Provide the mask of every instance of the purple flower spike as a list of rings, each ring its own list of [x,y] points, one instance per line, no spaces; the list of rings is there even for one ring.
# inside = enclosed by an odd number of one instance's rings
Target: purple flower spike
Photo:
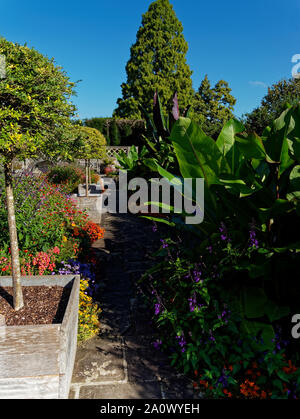
[[[153,342],[153,345],[156,350],[159,350],[161,345],[162,345],[162,341],[160,340],[156,340],[158,341]]]
[[[168,245],[165,240],[161,239],[160,242],[161,240],[162,246],[163,248],[167,248],[168,246]]]
[[[161,304],[157,303],[156,305],[155,303],[155,315],[156,315],[160,314],[161,308]]]
[[[223,221],[222,223],[221,221],[221,228],[220,226],[219,230],[221,234],[221,240],[224,241],[230,242],[231,241],[229,237],[228,238],[228,234],[226,226]]]
[[[178,341],[178,343],[181,348],[181,352],[185,352],[185,347],[186,343],[185,339],[183,335],[182,336],[178,336],[177,334],[176,338]]]
[[[258,248],[258,244],[259,245],[258,241],[256,237],[256,231],[255,233],[254,229],[251,229],[249,233],[250,237],[249,242],[249,248],[253,247]]]

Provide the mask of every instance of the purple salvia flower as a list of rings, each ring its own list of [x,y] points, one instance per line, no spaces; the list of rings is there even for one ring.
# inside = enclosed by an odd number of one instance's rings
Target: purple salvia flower
[[[184,336],[185,335],[177,335],[176,338],[178,341],[178,343],[181,348],[181,352],[185,352],[185,348],[186,342]]]
[[[192,297],[188,299],[190,308],[190,312],[193,312],[195,310],[197,303],[196,296],[195,292]]]
[[[153,232],[157,232],[158,229],[156,224],[154,221],[152,229]]]
[[[259,245],[258,241],[256,237],[255,225],[255,221],[256,220],[252,219],[252,223],[250,224],[249,239],[249,248],[256,248],[260,247],[257,245]]]
[[[160,303],[156,303],[155,306],[155,315],[156,315],[160,314],[161,308],[161,304]]]
[[[165,240],[161,239],[160,240],[162,244],[162,247],[165,248],[169,247],[168,246],[168,245]]]
[[[162,346],[162,341],[160,340],[158,340],[154,342],[153,343],[154,348],[158,350],[159,349],[160,349],[161,344]]]
[[[229,240],[226,224],[225,226],[224,222],[221,222],[221,228],[220,226],[219,230],[221,234],[221,240],[224,241],[230,242],[230,238]]]
[[[249,247],[251,248],[253,247],[258,248],[258,241],[256,237],[256,234],[254,230],[250,230],[249,235],[250,235],[249,242]]]

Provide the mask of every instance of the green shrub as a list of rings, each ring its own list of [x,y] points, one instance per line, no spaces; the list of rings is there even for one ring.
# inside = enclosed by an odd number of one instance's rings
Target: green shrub
[[[85,171],[81,168],[71,165],[66,166],[57,166],[53,168],[48,172],[47,177],[48,181],[53,184],[65,185],[67,189],[68,193],[72,193],[76,192],[79,184],[85,183]],[[96,183],[99,179],[99,175],[98,175],[93,171],[91,171],[91,177],[92,183]]]

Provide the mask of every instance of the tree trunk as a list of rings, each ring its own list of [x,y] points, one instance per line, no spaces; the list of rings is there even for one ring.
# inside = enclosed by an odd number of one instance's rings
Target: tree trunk
[[[86,158],[85,162],[85,166],[86,178],[86,197],[88,197],[88,191],[89,183],[88,176],[89,178],[88,167],[88,161]]]
[[[6,163],[4,167],[5,181],[5,187],[7,208],[8,216],[8,223],[10,239],[11,259],[12,274],[13,286],[13,306],[16,311],[20,309],[24,306],[23,299],[23,295],[21,285],[21,277],[20,268],[19,253],[17,232],[15,214],[14,201],[12,183],[12,163]]]
[[[91,175],[91,165],[90,160],[88,160],[88,164],[89,178],[89,184],[92,184]]]

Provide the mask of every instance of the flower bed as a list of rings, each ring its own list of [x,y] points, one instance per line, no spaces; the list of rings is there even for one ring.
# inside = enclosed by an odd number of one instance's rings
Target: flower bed
[[[300,398],[300,366],[296,340],[291,337],[291,327],[288,317],[281,317],[269,303],[265,302],[265,310],[270,309],[274,318],[272,326],[267,326],[264,318],[252,322],[243,316],[242,311],[233,295],[238,289],[238,281],[248,282],[246,278],[233,274],[246,260],[253,261],[261,249],[259,239],[253,226],[249,226],[249,231],[243,243],[238,243],[230,229],[223,222],[213,240],[199,254],[199,249],[191,237],[174,237],[161,240],[161,247],[156,255],[158,264],[144,275],[140,282],[140,287],[153,311],[153,320],[157,327],[157,340],[153,343],[154,349],[168,352],[174,366],[194,380],[194,388],[210,398],[231,398],[254,399],[281,398]],[[194,254],[184,243],[190,243],[196,245]],[[259,295],[253,295],[257,300]]]
[[[180,170],[174,175],[155,162],[159,174],[171,182],[186,187],[179,179],[203,178],[204,197],[195,185],[190,187],[192,194],[182,193],[195,203],[193,216],[204,214],[203,222],[190,224],[170,206],[171,213],[164,223],[174,228],[170,236],[162,240],[161,250],[157,253],[158,263],[141,281],[142,289],[153,309],[154,321],[158,327],[158,337],[153,346],[168,351],[174,365],[193,379],[196,388],[205,392],[207,397],[255,399],[300,398],[300,363],[298,334],[299,300],[300,290],[298,270],[300,253],[299,230],[300,224],[299,199],[300,157],[299,142],[300,104],[290,106],[264,130],[262,137],[247,132],[241,122],[233,119],[226,123],[216,141],[206,135],[198,125],[189,118],[179,118],[175,103],[175,121],[169,139],[174,149]],[[158,123],[164,125],[162,115],[156,115]]]
[[[56,275],[81,274],[83,279],[80,289],[79,330],[78,336],[80,340],[91,336],[98,331],[98,315],[101,310],[93,302],[92,298],[97,289],[95,282],[95,260],[91,255],[91,244],[96,240],[103,238],[104,230],[99,226],[87,220],[87,214],[83,211],[79,211],[67,192],[66,186],[50,184],[45,176],[37,177],[25,172],[23,175],[15,179],[16,220],[18,229],[21,269],[21,275]],[[4,193],[0,197],[1,204],[0,215],[0,276],[6,276],[11,275],[11,263]]]

